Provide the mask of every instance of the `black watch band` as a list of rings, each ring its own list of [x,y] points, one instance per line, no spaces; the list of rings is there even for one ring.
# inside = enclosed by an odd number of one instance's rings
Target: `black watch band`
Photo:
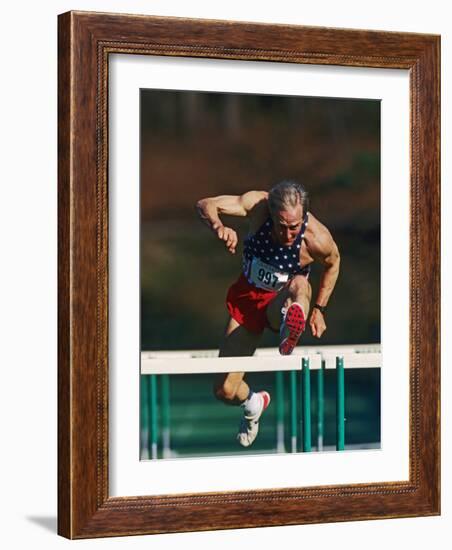
[[[326,306],[322,306],[318,304],[316,304],[312,307],[316,309],[317,309],[323,314],[325,313],[327,308]]]

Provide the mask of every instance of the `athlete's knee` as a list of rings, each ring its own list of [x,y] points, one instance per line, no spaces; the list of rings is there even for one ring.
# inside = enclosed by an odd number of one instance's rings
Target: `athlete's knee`
[[[223,383],[214,385],[214,394],[217,399],[224,402],[231,402],[235,400],[236,396],[237,387],[233,384],[226,380]]]
[[[302,294],[310,298],[311,292],[311,288],[309,283],[306,277],[302,275],[297,275],[289,282],[289,292],[292,297],[296,297]]]

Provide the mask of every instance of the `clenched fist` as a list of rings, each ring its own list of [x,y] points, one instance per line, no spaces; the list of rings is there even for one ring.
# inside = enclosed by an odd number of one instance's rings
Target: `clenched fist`
[[[235,254],[238,241],[238,237],[236,231],[231,228],[219,224],[215,224],[212,228],[217,235],[218,238],[224,242],[227,249],[231,254]]]
[[[312,312],[310,319],[310,325],[313,336],[320,338],[325,331],[327,327],[325,321],[324,316],[319,310],[315,308]]]

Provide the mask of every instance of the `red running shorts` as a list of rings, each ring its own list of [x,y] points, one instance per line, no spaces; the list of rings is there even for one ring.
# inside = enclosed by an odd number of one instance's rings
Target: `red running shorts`
[[[278,292],[260,289],[249,283],[246,278],[242,273],[237,281],[229,288],[226,299],[227,308],[232,318],[251,332],[261,334],[265,328],[271,328],[267,319],[266,310],[270,302],[274,299]]]

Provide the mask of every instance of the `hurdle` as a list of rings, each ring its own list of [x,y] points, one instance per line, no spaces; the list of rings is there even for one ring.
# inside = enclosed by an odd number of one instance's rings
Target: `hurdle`
[[[307,347],[297,350],[297,355],[281,356],[273,349],[258,349],[254,357],[217,357],[217,350],[213,350],[170,352],[141,352],[141,366],[142,384],[147,384],[147,412],[149,423],[149,432],[145,446],[151,459],[157,459],[159,435],[161,443],[161,457],[166,458],[171,456],[170,403],[170,374],[190,374],[240,372],[275,372],[276,430],[276,440],[275,447],[277,452],[285,452],[284,371],[288,371],[290,388],[289,394],[290,402],[290,452],[312,452],[311,435],[312,416],[311,411],[311,372],[315,370],[317,378],[317,451],[324,450],[325,385],[324,378],[326,369],[334,369],[336,376],[336,451],[345,451],[346,422],[345,413],[346,390],[345,385],[345,369],[358,368],[381,368],[380,346],[375,344],[362,346],[337,346]],[[161,401],[160,415],[157,414],[157,401]],[[159,432],[158,416],[160,417],[161,432]]]

